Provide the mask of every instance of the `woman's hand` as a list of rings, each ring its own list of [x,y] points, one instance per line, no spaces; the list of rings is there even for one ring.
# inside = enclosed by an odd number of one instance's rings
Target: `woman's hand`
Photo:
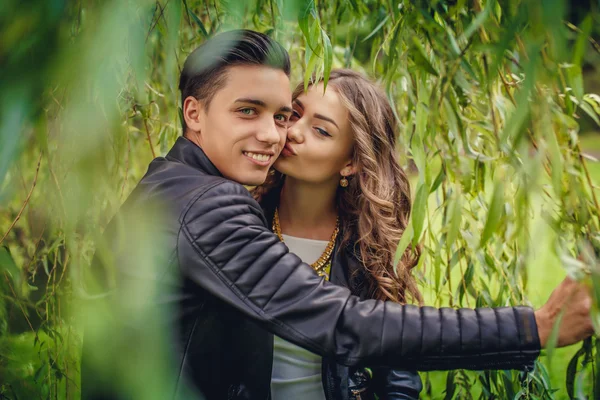
[[[590,315],[592,300],[589,287],[583,283],[579,283],[567,277],[563,281],[560,285],[555,288],[547,302],[540,309],[535,312],[535,316],[540,340],[542,348],[546,347],[548,340],[553,328],[554,324],[560,316],[562,312],[558,335],[557,347],[568,346],[591,336],[594,332]]]

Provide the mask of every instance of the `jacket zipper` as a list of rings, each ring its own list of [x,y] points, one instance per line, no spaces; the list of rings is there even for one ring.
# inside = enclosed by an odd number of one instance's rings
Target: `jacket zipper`
[[[330,371],[331,364],[330,362],[326,362],[324,361],[322,365],[322,369],[323,367],[325,371],[326,384],[327,383],[326,391],[325,396],[326,394],[326,400],[335,400],[334,394],[333,391],[334,384],[332,381],[333,379],[331,375],[331,369]]]

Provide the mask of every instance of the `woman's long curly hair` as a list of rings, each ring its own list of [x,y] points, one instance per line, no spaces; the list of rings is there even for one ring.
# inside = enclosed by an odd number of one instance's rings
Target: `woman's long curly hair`
[[[349,112],[350,125],[354,136],[354,143],[352,159],[356,172],[350,179],[347,187],[338,189],[337,204],[343,236],[340,248],[351,245],[367,272],[366,276],[372,298],[402,303],[423,302],[411,270],[416,266],[420,253],[420,248],[408,247],[397,265],[393,265],[396,248],[407,226],[411,210],[410,185],[406,174],[398,162],[396,144],[397,133],[395,117],[390,104],[383,91],[361,74],[347,69],[333,69],[330,75],[327,90],[334,89]],[[272,172],[264,184],[254,189],[254,196],[259,202],[272,191],[281,189],[284,176],[277,172]],[[294,100],[303,93],[304,88],[301,83],[293,93]]]

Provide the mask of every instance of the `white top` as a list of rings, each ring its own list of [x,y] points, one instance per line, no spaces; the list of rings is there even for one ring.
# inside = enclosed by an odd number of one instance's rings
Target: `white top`
[[[272,400],[325,400],[321,376],[321,357],[276,336],[274,342],[273,367],[271,385]],[[282,235],[285,243],[291,251],[300,257],[304,262],[311,264],[318,260],[327,247],[328,241],[316,240],[300,238],[287,235]]]

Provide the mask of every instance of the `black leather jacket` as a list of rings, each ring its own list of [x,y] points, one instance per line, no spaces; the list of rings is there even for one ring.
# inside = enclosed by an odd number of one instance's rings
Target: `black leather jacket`
[[[174,378],[168,397],[189,398],[189,387],[201,391],[207,399],[269,399],[272,354],[264,354],[265,349],[272,349],[272,338],[259,332],[265,330],[306,349],[343,365],[394,368],[409,370],[486,369],[523,369],[531,367],[538,355],[540,346],[533,310],[527,307],[508,307],[492,309],[460,309],[421,307],[370,300],[361,300],[345,288],[322,280],[271,232],[261,208],[242,185],[223,178],[201,149],[185,138],[179,138],[166,157],[152,161],[146,174],[122,208],[121,214],[148,203],[160,202],[168,219],[157,227],[170,254],[169,263],[148,281],[159,282],[162,287],[152,299],[153,304],[172,307],[173,320],[167,323],[172,332]],[[119,259],[129,251],[122,246],[114,249],[117,268],[117,281],[146,279]],[[82,394],[84,398],[102,398],[90,394],[85,387],[96,378],[91,371],[85,371],[86,348],[95,345],[84,340]],[[111,222],[105,234],[108,244],[120,242],[114,238],[117,222]]]

